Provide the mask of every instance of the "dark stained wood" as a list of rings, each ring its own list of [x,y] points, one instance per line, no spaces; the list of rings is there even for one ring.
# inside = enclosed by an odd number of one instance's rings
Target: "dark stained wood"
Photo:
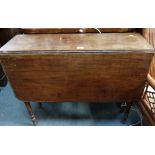
[[[38,28],[39,29],[35,28],[24,28],[26,29],[21,29],[21,33],[30,34],[39,34],[37,33],[43,34],[48,33],[46,34],[53,33],[82,33],[80,32],[89,33],[97,33],[98,31],[96,29],[92,28]],[[130,32],[134,30],[130,28],[99,28],[99,30],[103,33],[108,32],[112,33],[113,32]],[[81,31],[80,29],[81,29],[83,30]]]
[[[17,97],[18,98],[24,101],[33,101],[37,102],[54,101],[96,101],[100,102],[105,101],[129,101],[138,100],[142,93],[145,83],[148,70],[153,54],[153,49],[139,34],[119,34],[117,35],[112,33],[110,34],[106,34],[102,36],[95,34],[89,35],[91,34],[80,35],[76,34],[63,36],[64,35],[18,35],[9,42],[1,49],[0,59],[10,82]],[[63,42],[58,42],[58,38],[62,37]],[[77,46],[84,47],[84,49],[76,49]]]
[[[125,109],[124,114],[123,122],[127,121],[129,113],[133,103],[133,101],[129,102],[126,102],[127,105]]]
[[[35,53],[39,51],[44,51],[44,53],[47,51],[51,53],[52,52],[61,51],[65,52],[74,51],[85,52],[83,51],[96,52],[117,51],[124,51],[122,52],[129,51],[133,52],[132,51],[136,52],[137,51],[141,51],[150,52],[150,49],[152,49],[152,45],[151,47],[140,34],[136,33],[112,33],[96,34],[92,34],[88,33],[90,34],[46,34],[24,35],[17,35],[4,46],[1,48],[2,54],[4,51],[4,54],[9,53],[18,52],[20,55],[23,51],[26,55],[30,50],[30,53]]]
[[[25,105],[30,116],[32,121],[33,125],[36,125],[36,119],[34,113],[33,114],[32,108],[30,104],[30,102],[24,102]]]
[[[7,42],[15,35],[19,33],[19,29],[13,28],[0,28],[0,48],[2,46]]]
[[[20,99],[26,101],[36,101],[40,102],[49,101],[118,101],[137,100],[140,96],[143,90],[144,85],[150,62],[152,57],[151,53],[132,54],[128,53],[124,54],[112,53],[105,54],[73,53],[62,53],[56,54],[52,54],[44,55],[15,55],[7,56],[2,58],[2,63],[16,95]]]

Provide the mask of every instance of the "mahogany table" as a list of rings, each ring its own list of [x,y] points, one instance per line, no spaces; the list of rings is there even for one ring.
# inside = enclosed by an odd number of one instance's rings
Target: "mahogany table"
[[[72,102],[78,101],[89,102],[107,102],[111,101],[126,102],[128,103],[125,113],[125,118],[126,120],[132,102],[139,100],[144,88],[147,74],[151,60],[153,56],[153,49],[139,33],[114,33],[92,34],[87,34],[41,34],[17,35],[14,37],[0,49],[0,60],[9,81],[17,98],[23,100],[31,116],[33,122],[35,122],[35,118],[30,103],[31,101],[36,102],[63,102],[67,101]]]

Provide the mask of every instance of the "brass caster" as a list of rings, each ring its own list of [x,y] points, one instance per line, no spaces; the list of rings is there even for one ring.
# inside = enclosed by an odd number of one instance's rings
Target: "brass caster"
[[[36,124],[36,119],[33,113],[31,115],[31,119],[34,126],[36,126],[37,122]]]

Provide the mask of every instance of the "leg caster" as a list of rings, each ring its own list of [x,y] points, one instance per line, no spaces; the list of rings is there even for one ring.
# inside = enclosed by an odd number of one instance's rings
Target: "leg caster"
[[[124,112],[123,122],[125,123],[127,121],[128,117],[132,104],[132,102],[128,102],[126,103],[127,105]]]
[[[24,102],[25,105],[28,111],[32,121],[33,125],[36,125],[36,119],[34,114],[33,113],[32,108],[30,104],[30,102]]]

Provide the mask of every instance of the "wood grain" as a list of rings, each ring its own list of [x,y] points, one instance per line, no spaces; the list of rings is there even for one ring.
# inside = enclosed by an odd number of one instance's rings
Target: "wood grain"
[[[146,100],[145,99],[141,99],[141,100],[138,104],[140,109],[143,114],[145,121],[149,123],[150,126],[155,126],[155,118],[152,117],[154,116],[149,114],[151,113],[150,109],[148,109],[147,104],[148,104]]]
[[[146,117],[147,122],[151,125],[155,125],[155,119],[153,113],[152,115],[150,104],[147,97],[147,93],[143,98],[142,97],[139,103],[139,106],[144,116],[145,119]],[[154,90],[155,88],[155,57],[154,55],[150,66],[148,75],[147,76],[147,81],[149,86],[151,86]],[[142,32],[143,35],[148,42],[154,47],[155,47],[155,29],[151,28],[144,28]],[[146,90],[149,90],[147,89],[146,88],[144,93],[146,93]]]
[[[144,28],[143,31],[143,35],[148,42],[155,48],[155,28]]]
[[[141,51],[150,52],[152,48],[140,34],[136,33],[105,33],[103,34],[46,34],[24,35],[17,35],[1,48],[0,51],[4,52],[5,55],[8,51],[8,53],[17,52],[19,53],[24,52],[26,55],[26,52],[30,51],[30,53],[35,53],[38,51],[65,51],[63,52],[68,51],[66,52],[73,51],[77,51],[81,52],[86,51],[94,52],[101,51],[132,51]]]
[[[82,101],[93,101],[97,102],[108,101],[129,101],[138,100],[140,97],[144,87],[149,66],[154,52],[152,47],[147,43],[143,37],[135,33],[106,33],[101,35],[99,34],[54,34],[18,35],[1,48],[0,59],[4,68],[11,85],[18,99],[25,101],[45,102],[48,101],[62,102],[67,101],[75,102]],[[77,49],[77,47],[84,47],[84,49]]]
[[[155,28],[147,28],[143,29],[143,35],[150,44],[155,48]],[[149,71],[149,76],[150,74],[149,78],[151,75],[151,79],[152,77],[155,81],[155,56],[154,56],[151,63]],[[155,86],[155,82],[154,80],[154,84]]]
[[[113,53],[105,54],[73,53],[62,53],[56,54],[52,54],[44,55],[17,55],[3,56],[2,61],[5,71],[12,86],[17,97],[18,98],[24,101],[36,101],[40,102],[49,101],[97,101],[125,101],[138,100],[143,90],[150,62],[152,57],[151,53],[132,54],[128,53],[124,54]]]

